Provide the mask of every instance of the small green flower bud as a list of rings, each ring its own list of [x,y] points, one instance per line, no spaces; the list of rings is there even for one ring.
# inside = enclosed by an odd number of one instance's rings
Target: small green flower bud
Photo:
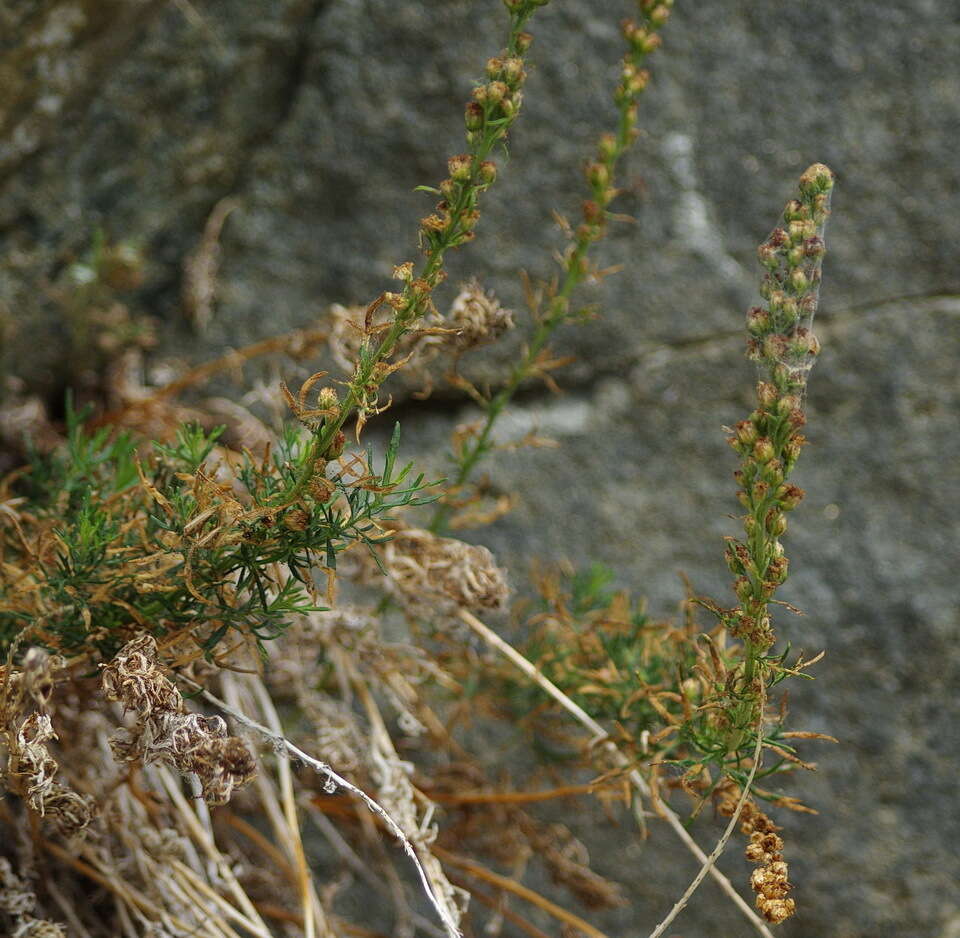
[[[761,283],[759,290],[760,294],[763,299],[768,300],[773,293],[777,288],[777,283],[773,277],[770,274],[766,275]]]
[[[795,433],[786,444],[784,448],[784,452],[787,468],[791,468],[799,456],[801,450],[806,441],[805,437],[801,434]]]
[[[468,154],[460,154],[448,158],[448,170],[452,179],[457,182],[465,182],[470,180],[473,161],[473,157]]]
[[[758,247],[757,251],[759,263],[764,266],[774,271],[779,266],[780,260],[779,254],[777,248],[768,242],[765,242]]]
[[[787,521],[785,516],[779,509],[770,509],[765,518],[765,528],[773,537],[778,537],[785,533],[787,529]]]
[[[488,83],[485,87],[485,100],[491,104],[497,104],[504,100],[509,93],[509,89],[505,83],[501,81],[495,81]]]
[[[503,68],[504,60],[498,57],[493,57],[487,60],[486,69],[487,77],[492,80],[499,78],[501,75]]]
[[[737,490],[736,496],[738,500],[744,508],[749,509],[751,505],[749,496],[745,490]]]
[[[755,306],[747,310],[746,328],[751,335],[758,336],[764,335],[770,329],[771,323],[769,312],[761,307]]]
[[[783,466],[779,459],[772,459],[763,469],[763,473],[764,479],[771,485],[778,486],[784,481]]]
[[[757,395],[759,403],[766,409],[772,408],[778,399],[779,395],[777,389],[774,385],[767,382],[759,382],[757,386]]]
[[[734,581],[734,590],[738,598],[744,603],[753,597],[753,588],[751,583],[746,577],[740,576]]]
[[[597,162],[592,162],[587,165],[585,172],[587,180],[592,187],[599,188],[606,188],[609,184],[610,176],[608,167],[605,164]]]
[[[787,223],[794,221],[801,221],[809,216],[809,211],[799,200],[793,199],[786,204],[783,214],[784,219]]]
[[[661,27],[666,22],[670,15],[670,8],[664,3],[659,3],[649,14],[651,23],[657,27]]]
[[[783,291],[775,290],[771,294],[768,300],[771,312],[778,313],[782,309],[787,297]]]
[[[617,143],[616,136],[611,133],[605,133],[600,136],[598,147],[598,153],[600,161],[605,162],[615,157],[617,150]]]
[[[788,265],[791,267],[797,267],[802,261],[805,255],[803,249],[800,245],[795,245],[789,249],[786,255]]]
[[[774,458],[775,454],[774,448],[770,440],[765,437],[757,439],[753,447],[753,455],[757,462],[763,464],[768,462]]]
[[[829,196],[826,194],[817,195],[813,200],[813,219],[816,224],[823,224],[829,213]]]
[[[522,83],[526,76],[522,60],[518,57],[510,57],[502,60],[502,78],[512,89]]]
[[[475,101],[467,103],[465,111],[465,123],[467,131],[478,131],[482,129],[484,125],[485,119],[483,107]]]
[[[744,420],[737,423],[735,430],[737,438],[743,444],[752,446],[758,440],[758,434],[756,429],[753,424],[749,421]]]
[[[519,91],[513,93],[510,97],[504,98],[500,103],[500,108],[503,115],[509,119],[514,118],[519,112],[522,101],[522,96]]]
[[[515,44],[518,52],[522,54],[528,51],[533,40],[532,34],[525,32],[520,32],[515,39]]]
[[[488,160],[482,162],[479,167],[480,173],[480,179],[483,184],[489,186],[496,180],[497,174],[497,167],[495,162]]]
[[[791,244],[798,244],[802,242],[806,230],[804,222],[800,220],[790,221],[788,228],[789,236]]]
[[[800,177],[799,184],[800,192],[807,196],[812,197],[827,192],[834,187],[834,173],[825,165],[821,163],[817,163],[810,166]]]
[[[762,349],[764,357],[770,360],[778,361],[784,358],[788,349],[788,344],[786,339],[780,334],[769,334],[763,340]]]
[[[803,489],[793,484],[786,484],[779,487],[777,491],[777,497],[780,505],[783,510],[792,510],[796,508],[804,497],[805,493]]]
[[[799,315],[799,305],[796,299],[788,296],[784,300],[779,312],[780,319],[784,327],[788,329],[796,323]]]
[[[777,401],[776,408],[777,414],[781,416],[788,416],[792,411],[801,407],[802,403],[801,399],[798,395],[790,394],[782,397]]]
[[[809,281],[805,273],[800,269],[794,269],[790,274],[790,286],[798,294],[806,291],[810,285]]]

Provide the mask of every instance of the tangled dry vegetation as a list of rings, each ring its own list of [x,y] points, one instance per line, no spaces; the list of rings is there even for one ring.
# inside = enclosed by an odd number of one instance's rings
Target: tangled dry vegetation
[[[96,407],[68,410],[65,426],[53,424],[30,398],[6,404],[7,432],[30,430],[23,464],[0,481],[0,782],[0,930],[16,938],[130,936],[279,936],[526,934],[603,935],[584,915],[628,901],[619,885],[592,871],[585,845],[540,807],[556,798],[597,799],[605,811],[632,814],[643,837],[658,817],[666,820],[761,934],[794,912],[782,838],[756,801],[806,811],[778,787],[778,775],[803,763],[783,722],[773,688],[813,663],[774,653],[770,605],[788,570],[780,540],[803,493],[787,480],[802,446],[803,389],[818,346],[810,328],[818,291],[832,173],[812,166],[761,252],[766,305],[748,312],[749,353],[762,368],[757,410],[732,430],[746,535],[728,546],[737,607],[691,596],[682,623],[652,621],[628,595],[609,591],[602,571],[540,574],[537,603],[524,614],[522,649],[512,646],[480,618],[509,610],[508,577],[487,549],[448,536],[451,530],[490,522],[510,507],[509,497],[490,504],[471,474],[493,447],[491,429],[518,387],[529,379],[553,380],[549,339],[558,327],[581,317],[570,300],[581,283],[601,279],[589,253],[607,230],[618,162],[635,137],[637,102],[649,79],[641,63],[658,47],[670,0],[640,0],[638,20],[623,24],[627,50],[614,96],[617,122],[585,169],[589,192],[578,225],[566,224],[558,278],[529,288],[533,327],[514,370],[493,394],[469,384],[457,371],[461,357],[508,331],[519,318],[474,281],[463,285],[445,315],[433,304],[447,251],[473,240],[482,192],[496,181],[495,153],[520,110],[531,16],[548,0],[507,0],[509,40],[466,106],[467,153],[450,158],[436,211],[420,223],[421,262],[397,265],[398,288],[365,307],[333,307],[328,326],[260,342],[150,388],[137,377],[148,331],[123,307],[122,292],[137,281],[138,255],[117,245],[98,244],[75,294],[65,293],[74,323],[101,336],[83,393]],[[380,388],[398,370],[424,390],[446,380],[475,399],[483,416],[454,435],[450,483],[438,486],[399,461],[399,429],[379,457],[359,445],[365,424],[389,407]],[[268,353],[304,360],[327,341],[344,378],[312,374],[294,394],[283,385],[275,399],[290,417],[282,426],[224,398],[198,400],[198,389],[211,376]],[[474,726],[507,721],[552,754],[553,763],[510,768],[468,748]],[[708,859],[668,804],[681,788],[694,814],[710,803],[731,825]],[[756,912],[713,865],[735,824],[746,834]],[[558,888],[549,898],[524,882],[531,869],[545,871]],[[189,277],[215,276],[215,263],[192,255]],[[209,316],[216,284],[192,284]],[[717,619],[710,629],[696,620],[698,607]],[[217,208],[214,229],[211,251],[227,211]],[[390,838],[404,846],[405,861],[387,849]],[[694,887],[653,933],[661,934]]]

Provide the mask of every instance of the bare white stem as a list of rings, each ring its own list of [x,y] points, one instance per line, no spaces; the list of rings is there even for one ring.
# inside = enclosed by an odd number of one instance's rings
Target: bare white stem
[[[371,812],[381,819],[390,831],[400,842],[404,850],[416,868],[422,887],[445,927],[450,938],[461,938],[461,933],[441,899],[435,895],[427,875],[411,843],[399,825],[382,806],[361,789],[338,774],[330,766],[306,753],[285,737],[272,731],[227,704],[185,675],[179,674],[180,678],[198,690],[203,698],[247,728],[252,730],[271,743],[278,752],[285,752],[327,778],[332,785],[342,788],[360,799]]]
[[[714,849],[704,862],[691,883],[667,915],[648,937],[659,938],[684,908],[705,877],[710,872],[726,845],[735,828],[750,792],[752,784],[761,761],[763,741],[763,714],[765,702],[761,695],[760,712],[757,729],[757,740],[752,767],[747,780],[743,788],[735,810],[726,829]]]

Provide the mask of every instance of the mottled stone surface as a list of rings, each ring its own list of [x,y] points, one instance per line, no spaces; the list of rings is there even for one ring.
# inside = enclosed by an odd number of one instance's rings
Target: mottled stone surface
[[[811,378],[809,447],[798,474],[810,497],[792,519],[787,542],[794,572],[784,594],[808,614],[781,624],[797,646],[828,651],[816,682],[793,691],[795,724],[837,734],[842,746],[816,751],[822,772],[796,782],[822,815],[784,819],[800,912],[783,936],[946,938],[960,933],[955,769],[960,743],[950,711],[958,684],[958,417],[960,184],[956,134],[960,123],[960,4],[953,0],[696,3],[679,1],[642,108],[643,136],[630,159],[620,209],[637,220],[615,228],[602,260],[626,269],[583,297],[603,305],[603,318],[563,335],[557,348],[577,355],[559,399],[531,389],[509,430],[536,425],[561,440],[563,448],[503,454],[490,469],[494,483],[520,491],[521,507],[482,537],[519,571],[530,556],[605,561],[661,615],[676,608],[682,570],[704,591],[727,595],[719,537],[733,531],[732,457],[719,427],[746,414],[753,374],[740,355],[739,323],[758,281],[754,253],[806,164],[822,159],[839,173],[821,315],[824,353]],[[330,301],[363,302],[387,287],[390,266],[415,255],[415,221],[431,203],[412,187],[440,179],[446,154],[461,150],[461,108],[503,18],[495,0],[244,0],[47,2],[0,11],[0,307],[6,326],[5,367],[54,399],[70,381],[70,335],[50,290],[66,265],[89,248],[96,230],[143,245],[147,278],[130,305],[161,320],[156,356],[198,361],[244,342],[319,320]],[[609,0],[555,0],[532,24],[537,37],[525,108],[474,244],[451,263],[453,276],[478,273],[510,303],[521,304],[517,270],[548,274],[552,210],[573,211],[579,198],[576,167],[611,114],[607,97],[620,47],[616,23],[630,5]],[[597,866],[626,884],[635,906],[597,921],[613,935],[642,934],[694,870],[662,831],[656,842],[630,847],[626,830],[592,835]],[[238,201],[224,228],[220,290],[212,321],[200,332],[180,305],[182,266],[214,205],[229,195]],[[674,929],[688,938],[750,933],[717,892],[708,885]],[[437,448],[465,405],[450,396],[433,401],[424,424],[404,409],[407,446]],[[717,830],[704,822],[697,835],[706,844]],[[725,866],[743,876],[746,864],[731,856]]]

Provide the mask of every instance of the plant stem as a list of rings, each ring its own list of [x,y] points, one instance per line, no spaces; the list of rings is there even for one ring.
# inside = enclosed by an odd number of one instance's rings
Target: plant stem
[[[618,110],[617,131],[600,137],[596,159],[585,167],[592,198],[583,204],[583,221],[572,235],[561,262],[563,282],[551,289],[546,315],[540,320],[518,363],[513,368],[509,378],[497,394],[486,403],[483,424],[479,431],[455,456],[457,467],[453,482],[454,492],[466,484],[477,465],[492,447],[490,440],[495,423],[522,383],[537,372],[541,355],[557,328],[579,315],[571,310],[571,298],[577,287],[596,272],[586,260],[591,246],[604,237],[609,216],[608,206],[618,193],[613,183],[619,161],[636,138],[637,101],[647,86],[649,75],[641,66],[647,55],[659,46],[659,30],[666,21],[670,5],[660,5],[656,11],[644,11],[642,26],[627,20],[622,27],[630,48],[623,60],[620,79],[614,95]],[[436,533],[442,532],[448,524],[454,506],[448,501],[438,505],[428,529]]]

